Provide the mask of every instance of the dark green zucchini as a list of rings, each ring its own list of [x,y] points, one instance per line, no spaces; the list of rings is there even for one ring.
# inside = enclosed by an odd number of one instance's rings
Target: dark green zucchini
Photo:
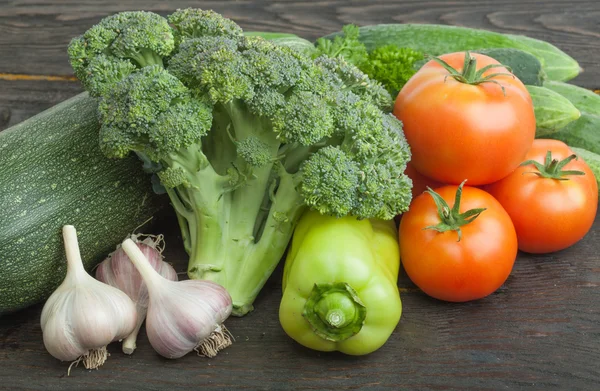
[[[513,73],[523,84],[535,86],[542,86],[546,76],[541,64],[537,58],[531,54],[518,49],[510,48],[495,48],[491,49],[485,49],[474,51],[477,53],[483,54],[493,58],[502,64],[510,67]],[[502,72],[502,68],[497,68],[496,72]]]
[[[99,151],[98,140],[99,125],[96,116],[96,101],[85,94],[81,94],[0,133],[0,314],[15,311],[45,300],[64,278],[66,268],[60,227],[68,223],[77,228],[82,257],[88,270],[104,258],[128,234],[155,214],[168,201],[152,192],[149,175],[143,172],[141,162],[134,156],[121,160],[109,160]]]

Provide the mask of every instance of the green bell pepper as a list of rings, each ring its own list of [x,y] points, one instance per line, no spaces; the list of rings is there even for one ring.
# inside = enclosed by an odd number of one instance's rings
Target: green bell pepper
[[[347,354],[360,355],[371,353],[381,347],[387,340],[400,320],[402,308],[397,282],[400,262],[397,230],[393,222],[374,219],[359,220],[353,217],[336,218],[309,211],[302,216],[294,233],[291,246],[285,261],[283,280],[283,294],[279,312],[280,322],[285,332],[297,342],[309,348],[321,351],[340,351]]]

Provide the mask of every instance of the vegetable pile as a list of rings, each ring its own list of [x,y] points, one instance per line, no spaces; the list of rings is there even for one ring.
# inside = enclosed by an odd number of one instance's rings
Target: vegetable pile
[[[76,75],[92,98],[98,121],[89,127],[88,139],[108,162],[125,160],[143,167],[157,193],[167,195],[181,229],[182,244],[189,255],[188,280],[179,281],[175,270],[162,259],[162,236],[123,235],[136,227],[110,227],[122,222],[116,218],[101,222],[94,214],[84,222],[85,238],[93,234],[92,216],[123,240],[98,268],[95,280],[86,272],[71,222],[54,217],[38,223],[55,235],[62,226],[67,263],[57,270],[66,277],[46,303],[42,315],[44,342],[53,357],[96,369],[107,359],[106,344],[123,339],[123,353],[134,354],[137,336],[145,320],[149,342],[162,357],[179,358],[193,351],[211,358],[234,342],[223,322],[231,315],[244,316],[281,259],[285,258],[279,318],[284,331],[298,343],[315,350],[367,355],[383,346],[399,324],[402,308],[397,282],[401,263],[407,275],[428,296],[455,303],[486,298],[507,281],[520,251],[535,253],[557,252],[575,244],[590,231],[598,207],[598,180],[600,179],[600,141],[594,127],[600,125],[600,96],[564,82],[579,72],[577,62],[547,42],[471,29],[432,25],[345,26],[341,32],[317,40],[316,44],[287,33],[243,32],[238,25],[215,12],[193,9],[179,10],[166,17],[141,10],[110,15],[71,42],[67,52]],[[104,246],[84,256],[88,270],[107,251]],[[24,306],[13,302],[1,303],[0,311],[16,310]],[[116,215],[132,207],[115,203]],[[46,278],[44,288],[58,283]],[[57,264],[57,253],[47,254]]]

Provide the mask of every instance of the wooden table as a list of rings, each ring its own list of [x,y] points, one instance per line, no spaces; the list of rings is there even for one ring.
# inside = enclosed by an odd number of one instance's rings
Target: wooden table
[[[403,275],[399,281],[404,308],[400,324],[386,345],[366,358],[313,352],[294,343],[281,329],[277,315],[281,291],[281,269],[277,270],[255,303],[256,310],[244,318],[230,318],[227,323],[237,342],[211,361],[191,354],[176,361],[165,360],[152,351],[143,332],[140,336],[136,353],[131,357],[123,355],[118,344],[110,345],[110,359],[98,372],[76,368],[70,377],[65,376],[68,364],[57,361],[44,351],[39,323],[41,305],[0,319],[0,389],[19,390],[113,389],[117,390],[212,389],[390,389],[475,390],[526,389],[599,390],[600,384],[600,217],[591,231],[577,246],[546,256],[519,255],[513,272],[504,286],[488,298],[468,304],[446,304],[426,297]],[[177,8],[190,7],[211,8],[237,21],[246,30],[290,31],[310,39],[338,30],[345,23],[367,24],[401,22],[451,24],[526,35],[551,42],[577,59],[586,71],[572,82],[588,88],[600,88],[600,3],[596,1],[438,1],[350,1],[342,0],[306,1],[149,1],[107,0],[85,1],[51,0],[42,2],[1,0],[0,5],[0,131],[82,91],[67,62],[66,47],[72,37],[78,35],[108,14],[129,9],[144,9],[166,14]],[[180,272],[185,269],[186,260],[177,235],[176,222],[171,215],[154,228],[167,232],[168,256]]]

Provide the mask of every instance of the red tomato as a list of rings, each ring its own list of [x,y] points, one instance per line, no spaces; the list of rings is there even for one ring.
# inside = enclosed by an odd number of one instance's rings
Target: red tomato
[[[406,84],[400,92],[395,102],[394,113],[403,123],[404,131],[412,151],[412,162],[417,171],[426,176],[443,183],[458,184],[467,178],[469,185],[479,185],[491,183],[505,177],[521,163],[535,136],[535,119],[531,97],[520,80],[509,75],[499,75],[491,79],[500,84],[489,82],[473,85],[460,82],[449,76],[449,71],[431,59]],[[458,71],[462,71],[465,52],[445,54],[439,57]],[[472,57],[476,59],[476,70],[498,62],[488,56],[472,53]],[[508,72],[503,68],[491,68],[482,75]]]
[[[585,175],[564,175],[562,180],[541,177],[535,174],[541,171],[532,164],[521,167],[505,178],[485,188],[500,202],[511,217],[516,229],[520,250],[532,253],[545,253],[557,251],[568,247],[581,240],[590,229],[594,221],[598,204],[598,188],[596,179],[588,166],[582,159],[572,160],[561,169],[580,171]],[[555,140],[536,139],[525,160],[532,160],[544,164],[547,151],[551,152],[552,159],[560,161],[575,153],[563,142]]]
[[[417,196],[421,194],[429,187],[433,189],[443,186],[443,184],[439,182],[425,176],[416,171],[413,165],[409,162],[406,167],[405,174],[411,179],[413,183],[412,192],[412,199],[416,198]]]
[[[460,228],[462,234],[460,240],[457,231],[439,232],[428,227],[435,226],[442,221],[432,195],[428,193],[424,193],[413,200],[408,212],[404,213],[399,229],[401,260],[404,269],[411,280],[428,295],[438,299],[454,302],[461,302],[483,298],[497,290],[506,280],[512,269],[517,253],[517,239],[514,227],[508,215],[497,200],[483,190],[472,187],[464,187],[459,210],[461,213],[476,208],[487,208],[477,217]],[[446,203],[452,207],[458,186],[451,185],[438,188],[436,191]]]

